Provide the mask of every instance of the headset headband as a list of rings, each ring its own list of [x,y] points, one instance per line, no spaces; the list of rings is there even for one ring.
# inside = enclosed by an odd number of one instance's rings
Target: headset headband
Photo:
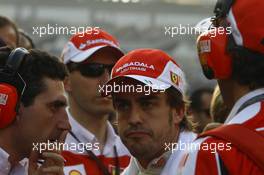
[[[25,48],[17,48],[13,50],[12,51],[9,56],[7,61],[6,64],[5,68],[9,69],[13,72],[16,73],[18,70],[19,66],[20,66],[25,55],[29,53],[28,52]]]
[[[26,85],[26,83],[25,82],[18,72],[18,70],[24,58],[29,52],[24,48],[17,48],[13,50],[12,51],[8,57],[6,64],[4,68],[0,70],[0,74],[1,80],[0,78],[0,83],[7,83],[12,85],[16,87],[21,97],[25,89]]]

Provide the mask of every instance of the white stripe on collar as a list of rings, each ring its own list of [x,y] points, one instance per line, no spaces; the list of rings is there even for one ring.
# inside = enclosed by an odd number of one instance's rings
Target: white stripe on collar
[[[231,119],[232,121],[233,119],[236,115],[240,107],[247,101],[251,99],[256,96],[263,94],[264,94],[264,88],[260,88],[250,92],[243,96],[236,102],[228,116],[225,122],[225,124],[226,124],[230,123]],[[242,110],[241,112],[243,112]]]

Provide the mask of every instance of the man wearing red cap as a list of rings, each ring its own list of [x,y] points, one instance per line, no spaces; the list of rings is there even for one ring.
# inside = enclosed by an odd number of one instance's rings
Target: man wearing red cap
[[[185,117],[185,104],[184,97],[186,85],[185,81],[184,74],[176,62],[168,55],[161,50],[151,49],[138,49],[128,53],[119,60],[113,68],[110,81],[105,86],[103,94],[105,96],[112,94],[114,107],[117,112],[118,120],[118,131],[123,142],[127,147],[133,156],[128,167],[124,171],[123,175],[169,175],[176,171],[172,165],[173,162],[178,163],[187,145],[192,142],[195,136],[190,130],[190,124]]]
[[[75,174],[73,173],[98,175],[115,174],[114,172],[120,172],[128,165],[130,157],[128,151],[122,143],[119,137],[115,133],[113,128],[108,120],[109,114],[114,111],[111,99],[102,97],[99,91],[102,86],[109,80],[111,69],[116,62],[123,54],[116,39],[106,32],[97,28],[91,33],[82,33],[74,35],[66,45],[62,54],[63,59],[69,71],[69,76],[65,81],[65,88],[68,94],[69,104],[69,108],[67,110],[72,129],[71,134],[67,136],[66,143],[71,147],[63,153],[63,155],[67,162],[64,170],[65,174]]]
[[[259,20],[264,14],[264,1],[254,0],[249,1],[245,0],[233,1],[229,1],[218,1],[215,10],[216,16],[212,19],[219,33],[219,27],[226,27],[230,25],[232,29],[231,35],[217,33],[216,37],[211,37],[209,32],[203,33],[198,39],[198,50],[204,73],[208,79],[217,79],[225,103],[231,111],[222,127],[203,133],[195,143],[201,146],[200,149],[190,152],[181,174],[188,175],[264,175],[264,83],[263,79],[264,75],[264,24],[263,20]],[[211,145],[212,147],[208,149],[204,145]]]

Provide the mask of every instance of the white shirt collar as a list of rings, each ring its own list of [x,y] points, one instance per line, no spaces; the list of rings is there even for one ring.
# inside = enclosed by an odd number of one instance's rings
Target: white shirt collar
[[[28,159],[26,158],[22,159],[17,166],[16,166],[11,170],[11,166],[10,162],[8,161],[9,155],[4,149],[0,148],[0,175],[5,174],[15,174],[13,175],[17,174],[22,175],[26,173],[26,170],[28,166]],[[11,172],[9,171],[13,171]]]
[[[147,167],[147,169],[144,169],[139,163],[136,159],[137,158],[132,157],[129,165],[125,171],[124,173],[125,175],[134,174],[142,174],[158,175],[163,174],[161,175],[168,173],[172,167],[170,166],[178,165],[178,161],[179,163],[181,159],[181,157],[185,151],[185,150],[178,149],[173,151],[175,152],[172,154],[172,150],[166,152],[161,155],[160,157],[156,158],[150,162],[150,163]],[[195,139],[196,135],[191,132],[189,132],[181,131],[177,143],[190,143]],[[172,158],[171,154],[172,155],[174,156]]]
[[[74,118],[69,111],[69,107],[67,107],[66,109],[67,115],[68,113],[69,121],[70,123],[72,128],[72,132],[76,135],[81,142],[86,143],[98,143],[98,139],[96,138],[94,134],[84,127],[77,121]],[[108,153],[113,152],[113,147],[115,144],[118,137],[115,132],[112,126],[108,120],[107,122],[107,138],[106,142],[104,146],[104,149],[102,153],[103,155],[107,155]]]
[[[228,116],[225,122],[225,124],[229,123],[235,116],[237,113],[240,107],[247,101],[254,97],[259,95],[264,94],[264,88],[259,88],[261,89],[257,89],[248,93],[243,96],[236,102]]]
[[[9,154],[6,152],[1,148],[0,149],[0,173],[1,175],[4,174],[8,174],[11,168],[11,166],[8,160]]]

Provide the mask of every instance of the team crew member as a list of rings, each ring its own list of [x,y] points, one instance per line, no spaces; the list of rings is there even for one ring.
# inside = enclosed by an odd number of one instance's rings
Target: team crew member
[[[191,96],[190,97],[191,103],[189,108],[188,113],[190,116],[191,120],[195,123],[195,127],[194,129],[196,133],[201,133],[206,125],[211,122],[212,122],[212,118],[210,114],[210,103],[212,98],[212,94],[213,92],[211,89],[207,88],[202,88],[193,92]]]
[[[130,52],[119,60],[115,65],[112,71],[111,79],[105,86],[118,86],[122,90],[109,93],[109,88],[105,89],[104,95],[112,94],[114,107],[117,112],[118,122],[118,131],[123,142],[127,147],[133,156],[128,167],[124,171],[123,175],[137,175],[141,174],[156,175],[168,175],[176,173],[175,167],[171,166],[173,162],[178,163],[184,151],[175,146],[179,143],[183,144],[187,144],[193,141],[196,135],[189,131],[190,126],[185,117],[185,100],[184,102],[185,83],[184,74],[175,61],[168,55],[161,50],[151,49],[139,49]],[[174,156],[170,155],[174,152]]]
[[[19,43],[18,45],[19,47],[23,47],[29,50],[30,49],[36,48],[35,47],[35,45],[32,39],[31,38],[24,30],[20,29],[18,30],[19,36]]]
[[[110,72],[113,66],[116,62],[123,54],[116,39],[106,32],[95,27],[92,33],[87,32],[78,34],[72,37],[65,47],[62,55],[64,62],[67,66],[70,73],[65,82],[65,86],[69,99],[69,103],[68,114],[72,128],[71,134],[67,136],[66,143],[69,144],[85,144],[85,147],[78,147],[78,150],[69,150],[64,152],[64,156],[66,160],[65,174],[69,174],[74,171],[77,171],[83,174],[101,175],[110,174],[114,174],[120,172],[128,165],[130,157],[128,151],[122,143],[120,139],[116,134],[112,126],[108,120],[110,114],[114,111],[111,99],[101,97],[100,90],[110,77]]]
[[[14,48],[18,46],[19,36],[17,27],[13,21],[12,21],[8,18],[4,16],[0,16],[0,38],[10,47]]]
[[[63,157],[56,152],[50,152],[52,148],[47,151],[44,147],[40,148],[40,144],[45,145],[49,139],[51,143],[56,140],[64,141],[70,126],[65,108],[67,103],[63,85],[63,81],[67,73],[65,65],[59,61],[59,59],[51,56],[44,52],[37,50],[28,51],[20,48],[12,51],[8,48],[1,48],[0,51],[0,175],[21,175],[25,174],[34,175],[41,175],[46,174],[59,175],[63,175]],[[38,167],[38,159],[45,159],[44,163]],[[44,151],[39,149],[44,149]]]
[[[203,149],[191,152],[188,157],[183,174],[186,175],[224,175],[228,174],[233,175],[264,175],[264,169],[264,83],[263,79],[264,75],[264,24],[263,20],[258,20],[264,13],[264,1],[254,0],[241,0],[237,1],[219,1],[215,9],[216,17],[213,24],[217,26],[224,24],[230,24],[232,28],[232,32],[230,35],[217,33],[216,37],[211,37],[209,32],[202,34],[198,40],[199,55],[202,63],[205,75],[209,78],[214,78],[218,80],[219,86],[224,100],[228,108],[232,109],[223,126],[214,130],[209,131],[203,135],[195,142],[201,145],[210,145],[212,149],[207,149],[203,146]],[[208,43],[211,43],[208,48]],[[215,145],[213,149],[212,145]]]

